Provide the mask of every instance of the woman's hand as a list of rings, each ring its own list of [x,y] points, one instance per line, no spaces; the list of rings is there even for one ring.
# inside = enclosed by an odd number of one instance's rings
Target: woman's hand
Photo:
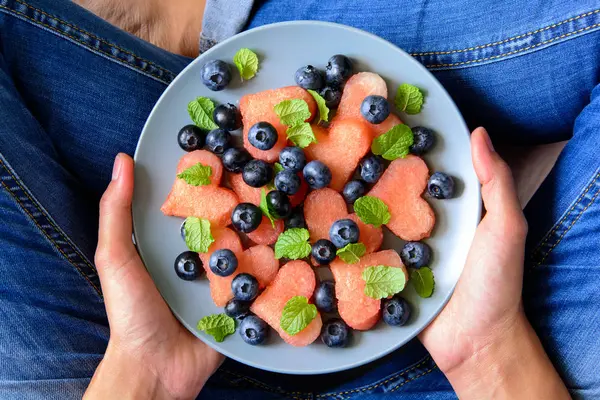
[[[419,337],[440,368],[447,376],[460,398],[569,398],[568,393],[547,357],[535,333],[526,319],[521,300],[524,260],[524,251],[527,226],[515,189],[510,169],[494,150],[488,135],[482,127],[473,132],[471,140],[473,164],[480,182],[486,213],[478,227],[464,269],[452,298],[443,311]]]
[[[119,153],[115,161],[112,180],[101,201],[99,241],[95,259],[104,295],[110,328],[110,339],[104,359],[99,366],[85,395],[87,399],[128,398],[164,398],[191,399],[197,396],[205,382],[221,363],[224,358],[195,337],[177,321],[164,301],[146,270],[132,242],[131,204],[133,191],[133,160],[128,156]]]

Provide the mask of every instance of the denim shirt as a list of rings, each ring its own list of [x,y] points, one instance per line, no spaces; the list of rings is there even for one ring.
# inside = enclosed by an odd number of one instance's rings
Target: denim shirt
[[[254,0],[207,0],[203,21],[203,26],[200,41],[200,53],[204,52],[216,44],[240,32],[245,27],[251,12]]]

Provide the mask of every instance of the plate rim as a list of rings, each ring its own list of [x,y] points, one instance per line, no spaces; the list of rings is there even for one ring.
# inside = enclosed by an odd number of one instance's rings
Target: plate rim
[[[271,30],[289,26],[318,26],[344,30],[367,37],[389,47],[390,51],[399,51],[412,63],[425,74],[430,76],[435,84],[440,88],[450,101],[452,109],[459,117],[461,128],[467,136],[471,134],[462,114],[446,89],[430,71],[407,52],[389,41],[374,34],[355,27],[332,22],[309,20],[297,20],[273,23],[250,29],[235,35],[217,44],[192,60],[175,78],[165,89],[153,107],[145,122],[138,140],[134,156],[134,169],[138,161],[140,145],[148,128],[150,121],[163,101],[168,91],[197,63],[199,58],[210,54],[220,47],[240,38],[254,33],[258,31]],[[167,300],[163,298],[171,311],[178,321],[195,336],[217,352],[242,364],[265,371],[294,375],[319,375],[344,371],[363,366],[379,359],[397,350],[418,336],[440,313],[446,306],[451,298],[460,278],[453,284],[451,289],[437,308],[435,312],[413,335],[383,351],[368,356],[359,361],[344,364],[337,367],[318,370],[299,370],[276,368],[269,368],[238,356],[224,348],[218,346],[216,342],[206,339],[197,332],[194,326],[190,326],[175,310],[171,308]],[[138,245],[135,218],[133,218],[134,196],[132,202],[132,222],[134,243],[146,270],[141,249]],[[476,218],[478,226],[481,217],[483,208],[481,190],[481,184],[477,190],[477,201]],[[470,139],[468,148],[471,149]],[[461,270],[461,275],[464,268],[464,264]]]

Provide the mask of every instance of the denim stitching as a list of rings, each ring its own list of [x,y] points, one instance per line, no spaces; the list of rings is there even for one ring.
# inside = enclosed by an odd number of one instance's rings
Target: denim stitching
[[[532,259],[538,254],[542,254],[542,256],[536,264],[532,266],[532,269],[540,266],[547,258],[554,249],[562,240],[565,236],[579,220],[585,211],[592,205],[593,205],[596,199],[600,194],[600,189],[589,199],[589,203],[572,219],[570,224],[555,241],[546,252],[542,249],[557,232],[559,228],[564,227],[566,220],[587,195],[592,187],[596,186],[600,178],[600,173],[598,173],[592,180],[584,192],[580,196],[574,205],[569,210],[566,214],[555,226],[550,233],[548,233],[543,242],[537,246],[533,254]]]
[[[8,167],[4,161],[0,158],[0,167],[5,174],[0,175],[0,182],[7,191],[21,208],[47,239],[62,255],[88,282],[98,294],[102,298],[102,292],[101,294],[99,279],[94,266],[89,263],[85,257],[72,243],[64,233],[52,220],[47,213],[29,193],[19,180]],[[7,185],[6,181],[12,182],[18,186],[17,190],[13,189]],[[29,210],[27,206],[35,209],[41,216],[37,217]],[[28,199],[22,200],[18,193],[21,193]],[[62,239],[60,244],[54,236],[58,236]]]
[[[433,367],[419,375],[416,376],[404,382],[391,390],[390,392],[394,392],[395,391],[406,384],[411,382],[430,373],[437,368],[438,368],[437,365],[434,365]]]
[[[427,68],[435,68],[456,66],[467,65],[475,63],[498,59],[504,57],[524,52],[556,41],[564,38],[570,36],[598,27],[600,27],[600,23],[599,23],[578,30],[573,32],[570,32],[549,40],[521,49],[485,58],[481,58],[476,60],[472,60],[463,62],[454,63],[434,64],[426,65]]]
[[[44,15],[51,19],[67,26],[84,35],[96,40],[102,44],[134,58],[136,61],[140,61],[160,72],[156,73],[148,69],[115,54],[106,51],[98,47],[93,47],[90,44],[79,39],[73,35],[58,28],[37,20],[28,15],[0,4],[0,9],[6,9],[9,15],[12,14],[18,15],[34,23],[66,37],[82,45],[86,48],[92,51],[96,51],[109,58],[125,64],[134,69],[149,75],[163,83],[168,84],[174,79],[175,75],[173,72],[159,66],[154,63],[136,55],[116,45],[110,43],[86,31],[76,27],[60,19],[19,0],[12,0],[30,9]]]
[[[296,396],[305,396],[306,394],[299,392],[289,392],[285,391],[275,388],[273,388],[259,381],[221,368],[218,372],[224,372],[231,375],[244,380],[254,386],[265,390],[272,393],[277,394],[288,396],[295,400],[304,400],[304,399]],[[239,387],[240,385],[233,381],[221,375],[221,376],[231,384],[235,386]]]
[[[410,53],[413,57],[417,56],[440,55],[453,54],[470,51],[482,49],[499,45],[503,44],[520,39],[555,28],[562,25],[566,23],[572,22],[585,17],[595,14],[600,13],[600,9],[598,9],[593,11],[579,15],[549,26],[530,32],[499,41],[487,44],[458,50],[444,51],[427,52],[415,53]]]

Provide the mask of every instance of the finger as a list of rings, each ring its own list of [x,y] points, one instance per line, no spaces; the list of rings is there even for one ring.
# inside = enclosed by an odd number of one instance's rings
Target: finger
[[[494,232],[499,234],[510,233],[516,235],[519,239],[524,238],[527,229],[525,220],[517,194],[511,171],[508,166],[495,151],[487,131],[483,128],[477,128],[473,133],[471,138],[472,148],[472,158],[476,173],[482,186],[481,191],[486,213],[484,220]]]

